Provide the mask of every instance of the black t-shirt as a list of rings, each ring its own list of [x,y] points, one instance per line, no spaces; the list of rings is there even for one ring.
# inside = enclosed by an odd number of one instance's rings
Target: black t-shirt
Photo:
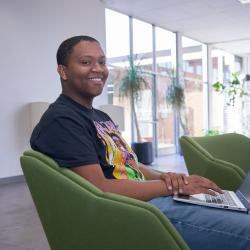
[[[106,178],[127,179],[145,179],[138,169],[137,157],[129,146],[121,136],[114,123],[107,114],[99,110],[86,108],[65,95],[60,95],[56,101],[50,105],[48,109],[44,114],[32,134],[30,142],[32,149],[39,151],[51,157],[62,167],[77,167],[92,164],[100,164]]]

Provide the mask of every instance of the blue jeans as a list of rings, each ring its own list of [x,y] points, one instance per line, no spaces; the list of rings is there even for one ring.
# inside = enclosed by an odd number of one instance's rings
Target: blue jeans
[[[240,249],[245,250],[250,249],[250,214],[234,211],[212,208],[184,203],[174,201],[171,197],[159,197],[148,202],[160,209],[169,219],[192,250],[205,250],[209,249],[214,250],[235,250]]]

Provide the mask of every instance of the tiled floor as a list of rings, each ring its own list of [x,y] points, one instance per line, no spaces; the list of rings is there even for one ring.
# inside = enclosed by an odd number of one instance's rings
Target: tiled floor
[[[6,184],[0,185],[0,199],[1,201],[0,206],[0,250],[50,250],[34,206],[27,186],[25,182],[20,182],[16,183]]]
[[[48,250],[50,249],[45,236],[27,186],[25,182],[17,182],[19,183],[3,184],[0,185],[0,250]],[[178,155],[173,155],[165,157],[157,158],[151,167],[155,169],[170,172],[182,172],[186,173],[186,168],[182,157]]]
[[[187,174],[187,171],[185,163],[183,157],[178,154],[174,154],[166,157],[160,157],[155,159],[153,164],[150,167],[157,170],[167,172],[172,172],[183,173]]]

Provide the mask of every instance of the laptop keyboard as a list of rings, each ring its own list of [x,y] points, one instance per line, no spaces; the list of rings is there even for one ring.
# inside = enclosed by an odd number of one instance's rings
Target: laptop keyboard
[[[217,204],[221,204],[231,206],[236,206],[236,204],[233,199],[230,195],[229,192],[224,192],[223,194],[219,194],[215,196],[209,195],[210,194],[205,194],[206,202],[211,203]]]

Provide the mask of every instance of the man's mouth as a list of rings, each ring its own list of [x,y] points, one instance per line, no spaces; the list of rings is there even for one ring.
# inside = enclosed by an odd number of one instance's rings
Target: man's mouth
[[[103,83],[103,77],[89,77],[88,79],[91,81],[98,83]]]

